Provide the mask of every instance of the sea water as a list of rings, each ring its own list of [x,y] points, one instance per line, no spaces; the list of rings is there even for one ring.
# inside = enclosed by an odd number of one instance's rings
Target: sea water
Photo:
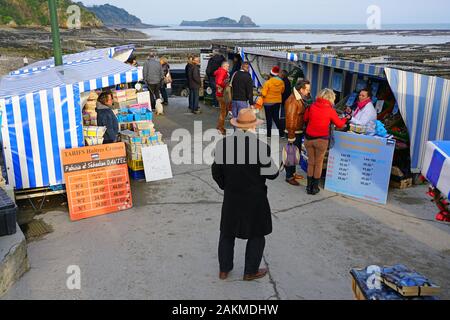
[[[150,36],[154,40],[250,40],[290,42],[301,43],[300,47],[306,45],[314,47],[318,47],[336,42],[343,42],[349,45],[406,45],[419,44],[423,45],[442,44],[450,41],[450,35],[439,35],[432,31],[424,32],[420,35],[414,35],[403,32],[395,32],[391,30],[450,30],[450,25],[442,24],[438,25],[387,25],[380,32],[368,34],[364,32],[364,26],[354,25],[287,25],[283,26],[279,25],[262,25],[261,28],[252,29],[242,28],[233,28],[229,31],[224,28],[211,28],[171,26],[163,28],[157,28],[141,30]],[[345,32],[337,32],[334,30],[345,30]]]

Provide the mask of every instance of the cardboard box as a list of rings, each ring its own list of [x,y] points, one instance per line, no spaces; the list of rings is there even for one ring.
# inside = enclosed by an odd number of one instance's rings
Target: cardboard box
[[[143,91],[145,92],[141,92],[137,93],[137,100],[139,104],[148,104],[149,107],[153,107],[151,106],[151,102],[150,93],[147,91]]]
[[[125,90],[126,94],[126,97],[127,101],[134,100],[138,99],[137,98],[137,94],[136,89],[127,89]]]

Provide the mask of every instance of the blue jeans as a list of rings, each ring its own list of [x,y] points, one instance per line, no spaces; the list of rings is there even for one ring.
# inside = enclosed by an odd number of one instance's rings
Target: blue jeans
[[[189,100],[189,108],[193,111],[197,111],[199,108],[199,89],[190,89]]]
[[[215,78],[216,77],[213,76],[209,77],[209,84],[212,91],[213,106],[217,107],[218,106],[218,102],[216,96],[216,83]]]
[[[286,180],[288,180],[294,177],[294,175],[296,172],[296,166],[291,166],[289,167],[285,167],[286,173]],[[294,143],[294,145],[298,147],[301,153],[301,143],[302,145],[303,134],[296,134],[296,139]]]
[[[249,105],[247,101],[232,101],[232,110],[233,118],[238,118],[239,113],[241,110],[249,107]]]

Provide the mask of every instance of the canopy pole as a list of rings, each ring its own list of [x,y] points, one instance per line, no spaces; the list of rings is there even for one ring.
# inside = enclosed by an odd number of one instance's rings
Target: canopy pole
[[[56,0],[48,0],[50,14],[51,24],[52,36],[53,48],[54,54],[55,66],[60,66],[63,64],[62,57],[62,52],[60,38],[60,33],[57,13]]]

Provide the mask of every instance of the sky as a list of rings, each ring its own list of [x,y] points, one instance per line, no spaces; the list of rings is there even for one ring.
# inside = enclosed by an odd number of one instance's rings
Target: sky
[[[221,2],[213,0],[152,0],[148,1],[140,0],[80,0],[86,5],[98,5],[108,3],[123,8],[142,19],[144,23],[163,25],[164,24],[178,24],[183,20],[203,20],[225,16],[237,20],[243,15],[249,15],[256,24],[366,24],[368,17],[367,8],[372,5],[377,5],[380,9],[381,24],[409,24],[450,23],[450,1],[446,0],[320,0],[225,0]]]

